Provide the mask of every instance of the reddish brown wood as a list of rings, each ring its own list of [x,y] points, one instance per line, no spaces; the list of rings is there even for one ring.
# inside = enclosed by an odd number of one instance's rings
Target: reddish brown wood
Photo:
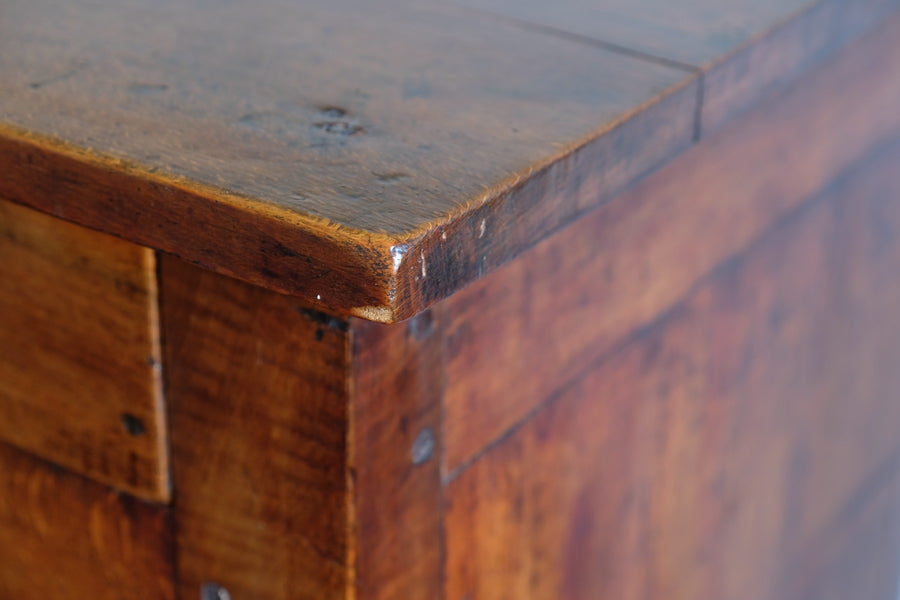
[[[714,36],[702,75],[678,59],[508,22],[453,5],[388,0],[377,8],[352,0],[198,6],[163,0],[147,6],[98,0],[102,15],[81,1],[9,0],[1,8],[0,65],[0,193],[17,203],[0,206],[0,353],[0,401],[0,438],[119,488],[158,477],[157,500],[168,502],[164,443],[171,433],[175,493],[170,507],[153,506],[0,443],[0,553],[0,597],[217,597],[273,599],[678,598],[748,599],[889,598],[900,559],[900,445],[897,441],[900,338],[900,16],[825,62],[825,57],[897,5],[894,0],[823,0],[781,21],[798,6],[771,1],[710,12],[704,4],[621,6],[668,25],[666,11],[700,7],[689,31]],[[159,399],[153,251],[134,241],[169,252],[160,261],[167,433]],[[108,427],[132,396],[153,401],[127,421],[133,441]],[[702,15],[752,24],[733,41],[718,38],[727,28],[705,26]],[[125,242],[28,210],[19,203],[125,237]],[[155,459],[156,469],[122,470],[122,456]],[[765,93],[766,99],[737,122],[719,126]],[[717,131],[677,158],[705,129]],[[338,314],[385,321],[414,318],[385,326]],[[138,432],[145,415],[156,429]]]
[[[900,20],[894,19],[873,35],[817,69],[794,88],[767,101],[584,220],[449,299],[445,309],[448,323],[447,380],[444,421],[447,471],[455,471],[543,402],[555,389],[668,308],[717,263],[744,247],[783,214],[816,192],[835,172],[900,131],[900,50]]]
[[[439,312],[426,311],[407,323],[387,326],[356,321],[352,323],[353,355],[351,450],[349,465],[354,480],[355,580],[355,598],[376,600],[441,599],[442,543],[442,518],[440,472],[441,433],[440,404],[443,389],[442,332]]]
[[[687,297],[613,356],[595,363],[556,391],[551,404],[468,467],[448,485],[447,598],[705,598],[738,599],[817,597],[826,583],[848,578],[839,589],[891,590],[891,595],[865,597],[894,598],[896,555],[900,529],[877,530],[878,523],[896,522],[887,505],[900,483],[900,447],[895,436],[900,413],[895,397],[900,381],[895,359],[900,353],[900,179],[896,172],[900,151],[899,143],[839,180],[826,194],[807,203],[742,255],[721,265]]]
[[[534,202],[515,202],[517,185],[556,161],[565,163],[548,176],[576,180],[589,174],[622,185],[685,147],[692,137],[697,96],[689,73],[502,24],[445,3],[391,1],[375,6],[354,0],[287,3],[264,0],[253,5],[201,6],[163,0],[152,6],[9,0],[0,25],[0,75],[6,83],[0,97],[0,162],[8,166],[0,192],[20,203],[174,254],[198,265],[298,296],[319,307],[382,321],[406,319],[436,300],[429,292],[420,298],[415,278],[421,271],[413,246],[439,226],[462,220],[458,232],[477,230],[481,215],[463,216],[491,199],[497,218]],[[430,277],[450,282],[456,265],[434,261]],[[579,159],[586,143],[610,135]],[[565,209],[554,218],[565,222],[575,217]],[[410,263],[398,274],[394,260]],[[478,260],[471,247],[464,262]],[[600,154],[607,164],[590,162]]]
[[[458,218],[438,225],[404,250],[404,258],[397,270],[396,294],[406,309],[429,306],[514,258],[540,240],[569,224],[591,209],[610,199],[644,175],[690,145],[694,128],[693,110],[697,93],[697,81],[691,80],[683,86],[554,163],[530,173],[508,190],[472,209]]]
[[[746,1],[714,9],[709,1],[616,3],[599,8],[574,0],[554,4],[534,28],[447,3],[390,1],[375,7],[353,0],[288,3],[266,0],[250,5],[196,6],[165,0],[149,7],[105,1],[102,6],[37,0],[10,0],[0,23],[0,75],[6,83],[0,98],[0,193],[11,200],[179,256],[193,264],[301,298],[321,310],[386,322],[409,318],[521,253],[681,152],[705,129],[713,129],[756,102],[770,88],[794,79],[814,63],[898,8],[896,0]],[[531,11],[536,5],[499,1],[505,11]],[[610,26],[625,39],[607,44]],[[647,43],[662,45],[658,56],[645,48]],[[587,26],[581,37],[566,32]]]
[[[309,311],[289,298],[189,266],[166,256],[161,263],[167,394],[171,417],[173,466],[176,490],[175,517],[180,598],[196,598],[205,582],[222,584],[234,598],[325,599],[346,597],[347,579],[346,391],[347,324]]]
[[[168,509],[151,505],[74,474],[69,473],[4,444],[0,445],[0,597],[12,599],[87,598],[102,600],[174,600],[171,529]]]
[[[151,500],[166,501],[170,496],[165,422],[159,371],[160,362],[155,261],[151,250],[67,223],[24,207],[0,200],[0,439],[96,480]]]
[[[438,597],[440,592],[440,404],[443,368],[440,329],[429,311],[405,324],[385,326],[354,320],[350,350],[346,323],[296,305],[292,299],[196,269],[168,257],[162,263],[165,332],[167,336],[167,392],[170,404],[177,501],[175,506],[181,595],[195,595],[205,581],[220,584],[234,597],[265,595],[270,598],[379,598]]]

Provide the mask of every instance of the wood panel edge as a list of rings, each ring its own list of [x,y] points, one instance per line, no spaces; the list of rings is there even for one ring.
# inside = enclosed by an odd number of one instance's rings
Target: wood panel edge
[[[440,598],[445,554],[443,530],[443,491],[440,472],[442,459],[443,329],[439,307],[422,312],[407,323],[384,325],[357,320],[351,322],[351,366],[348,456],[348,479],[351,483],[350,516],[352,574],[347,597],[356,600],[399,600],[407,598]]]
[[[551,235],[574,223],[692,146],[699,95],[698,75],[686,74],[683,80],[617,121],[606,126],[560,154],[533,168],[527,176],[506,183],[481,202],[468,205],[447,220],[433,224],[414,241],[404,246],[392,290],[397,320],[409,318],[515,258]]]
[[[151,172],[138,165],[71,146],[59,141],[0,124],[0,159],[6,167],[6,177],[0,180],[0,196],[74,223],[176,256],[197,266],[284,294],[295,296],[320,309],[382,321],[392,320],[390,286],[395,240],[379,232],[363,232],[298,213],[281,210],[262,201],[232,195],[210,187]]]

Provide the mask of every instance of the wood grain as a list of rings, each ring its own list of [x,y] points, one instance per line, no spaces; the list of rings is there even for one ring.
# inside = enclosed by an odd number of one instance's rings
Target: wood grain
[[[442,331],[439,312],[426,311],[405,324],[381,325],[354,320],[351,325],[353,352],[351,451],[349,463],[354,482],[355,594],[348,597],[370,600],[438,599],[442,597],[441,576],[443,565],[442,515],[440,469],[441,440],[440,407],[443,388]]]
[[[696,93],[686,92],[666,126],[658,129],[629,118],[691,84],[685,72],[530,32],[441,4],[394,1],[374,5],[354,0],[289,4],[268,0],[249,6],[186,5],[172,1],[154,3],[17,1],[5,3],[0,24],[0,74],[5,82],[0,101],[0,160],[9,165],[0,192],[19,202],[177,255],[196,264],[302,297],[329,309],[387,321],[408,317],[425,307],[412,298],[395,296],[394,259],[419,264],[408,248],[422,235],[489,199],[513,207],[512,189],[531,174],[578,151],[587,142],[614,130],[614,138],[637,148],[632,162],[610,159],[607,169],[637,176],[685,146],[692,136]],[[309,249],[318,238],[342,252]],[[311,289],[310,279],[330,271],[337,273]],[[570,165],[553,176],[579,177]],[[453,266],[433,263],[432,278]],[[620,186],[623,173],[609,176]]]
[[[293,299],[191,267],[177,259],[164,257],[161,265],[167,368],[167,393],[171,414],[174,469],[177,497],[175,506],[180,594],[192,598],[206,582],[223,586],[234,597],[301,598],[379,598],[437,597],[440,591],[440,404],[443,372],[441,330],[430,311],[406,323],[387,326],[356,320],[351,324],[298,305]]]
[[[0,200],[0,383],[0,439],[103,483],[152,500],[166,501],[170,495],[165,420],[159,377],[160,358],[154,256],[150,250],[46,216],[30,209]]]
[[[0,191],[7,198],[178,256],[196,265],[300,298],[325,311],[386,322],[407,319],[512,258],[682,151],[704,128],[713,129],[898,8],[896,0],[825,0],[817,4],[735,1],[723,8],[705,1],[615,3],[598,12],[578,0],[554,4],[554,14],[535,17],[540,27],[521,25],[528,13],[507,21],[464,6],[394,0],[373,5],[356,0],[291,4],[265,0],[251,6],[77,0],[15,0],[0,7],[0,163],[6,168]],[[601,41],[551,30],[557,17],[589,27],[601,23]],[[673,49],[692,48],[716,69],[702,71]],[[627,40],[607,44],[603,27],[616,23]],[[655,56],[640,44],[649,40],[670,49]],[[537,4],[507,4],[497,10],[532,11]]]
[[[177,259],[164,257],[161,264],[167,395],[171,415],[173,467],[176,490],[175,516],[180,598],[197,598],[203,583],[222,584],[233,598],[302,599],[344,598],[348,584],[346,449],[346,374],[347,340],[346,323],[312,312],[286,297],[186,265]]]
[[[881,598],[895,600],[897,593],[897,558],[900,554],[900,540],[895,533],[899,527],[897,507],[900,503],[896,456],[864,482],[859,493],[842,507],[834,524],[818,533],[806,546],[795,561],[784,565],[783,584],[774,598],[780,600],[842,600],[848,598]]]
[[[388,1],[375,6],[358,0],[318,1],[295,4],[264,0],[251,6],[186,4],[168,0],[147,7],[137,2],[16,0],[4,3],[2,26],[3,122],[241,196],[364,231],[406,234],[463,206],[496,185],[627,114],[682,79],[683,73],[495,23],[435,4]]]
[[[447,300],[447,382],[444,419],[447,471],[452,473],[537,407],[563,383],[669,308],[715,265],[747,245],[786,212],[817,192],[837,171],[865,154],[868,148],[886,142],[900,130],[900,51],[900,20],[893,19],[870,38],[853,45],[835,59],[824,63],[796,86],[767,100],[765,104],[718,132],[629,191],[551,239]]]
[[[529,174],[509,190],[426,233],[414,244],[403,246],[404,256],[395,270],[394,292],[399,314],[404,315],[437,302],[514,258],[544,238],[568,225],[605,201],[612,199],[630,184],[665,162],[667,158],[689,146],[694,132],[694,119],[688,116],[696,102],[697,82],[693,80],[557,162]]]
[[[169,509],[151,505],[61,469],[4,444],[0,444],[0,551],[0,597],[21,600],[44,600],[50,598],[88,598],[100,600],[174,600],[172,554]]]
[[[780,223],[776,230],[712,273],[691,294],[611,357],[598,361],[561,388],[550,404],[458,475],[448,486],[448,537],[447,598],[708,598],[735,599],[819,597],[822,584],[847,578],[874,591],[896,586],[896,563],[879,553],[899,547],[900,529],[878,530],[877,524],[895,522],[882,494],[896,498],[900,449],[895,435],[900,413],[895,397],[900,378],[895,363],[900,347],[900,280],[895,276],[900,260],[900,178],[896,173],[900,143],[895,143]]]
[[[774,25],[790,18],[815,2],[807,0],[730,0],[724,3],[713,0],[681,0],[677,2],[666,2],[662,0],[608,0],[600,3],[589,0],[563,0],[552,5],[535,0],[454,0],[463,5],[516,19],[524,25],[541,26],[558,32],[604,43],[663,61],[671,61],[696,67],[709,63],[765,32]]]
[[[840,48],[844,43],[875,25],[900,6],[896,0],[732,0],[728,2],[709,0],[683,0],[676,2],[653,0],[616,0],[599,3],[588,0],[565,0],[551,4],[537,0],[456,0],[460,4],[523,28],[622,53],[649,61],[703,73],[703,84],[700,131],[707,132],[718,128],[737,114],[754,105],[767,90],[793,80],[812,65]]]
[[[790,83],[812,66],[843,48],[848,41],[865,34],[896,12],[900,5],[897,0],[821,0],[812,4],[795,18],[779,23],[758,40],[743,45],[704,70],[703,79],[704,83],[700,130],[704,134],[714,131],[734,117],[752,106],[769,91]]]

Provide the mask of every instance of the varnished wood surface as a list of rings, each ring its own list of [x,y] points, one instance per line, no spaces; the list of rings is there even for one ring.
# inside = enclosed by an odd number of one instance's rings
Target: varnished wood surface
[[[460,473],[448,486],[446,598],[463,598],[724,599],[856,597],[891,600],[895,597],[899,530],[895,527],[900,469],[897,355],[900,351],[900,243],[900,142],[839,178],[827,192],[805,204],[743,254],[724,263],[677,304],[612,356],[594,363],[559,389],[546,407]]]
[[[262,598],[278,600],[345,598],[347,584],[347,487],[345,479],[346,393],[346,331],[340,322],[324,320],[296,305],[294,300],[166,258],[161,264],[164,330],[166,337],[166,392],[171,417],[173,470],[176,494],[174,512],[177,552],[178,592],[180,598],[197,598],[204,583],[222,585],[233,598]]]
[[[220,5],[208,3],[17,0],[0,6],[0,163],[4,168],[0,191],[11,199],[176,255],[207,268],[297,296],[328,310],[386,322],[409,317],[521,252],[686,147],[699,130],[697,118],[702,91],[692,69],[636,55],[529,28],[463,6],[396,0],[375,5],[357,1]],[[694,23],[696,40],[720,40],[708,52],[728,51],[731,38],[765,44],[762,34],[793,14],[794,3],[753,12],[739,6],[710,21],[688,4],[673,24]],[[821,44],[797,42],[791,64],[806,65],[808,57],[861,27],[824,31]],[[807,10],[787,37],[801,39],[813,20]],[[741,81],[746,98],[771,82],[750,78]],[[776,79],[794,77],[799,67],[777,72]],[[716,89],[729,90],[734,78],[722,77]],[[752,62],[754,74],[766,70],[762,59]],[[736,18],[738,33],[719,21]],[[670,11],[647,5],[661,18]],[[655,37],[648,25],[642,38]]]
[[[779,23],[815,4],[814,0],[683,0],[673,2],[661,2],[657,0],[607,0],[600,2],[589,0],[569,0],[552,4],[535,0],[456,0],[459,4],[517,20],[524,26],[544,27],[562,34],[573,34],[626,51],[639,52],[648,58],[677,62],[690,67],[700,67],[726,54]]]
[[[715,130],[736,114],[753,105],[767,89],[791,79],[853,36],[878,23],[880,19],[900,5],[896,0],[729,0],[725,1],[693,0],[662,2],[655,0],[618,0],[599,2],[577,0],[549,3],[537,0],[457,0],[460,4],[522,27],[637,56],[664,64],[677,63],[686,69],[703,74],[703,90],[699,110],[698,132]]]
[[[23,130],[140,165],[132,175],[194,189],[193,207],[176,206],[157,215],[152,202],[167,202],[151,191],[137,194],[123,210],[144,217],[137,232],[104,220],[101,207],[79,208],[81,220],[229,273],[366,315],[366,306],[348,306],[340,291],[322,284],[318,290],[294,289],[289,274],[255,266],[250,273],[220,256],[219,243],[202,246],[191,241],[191,231],[213,226],[220,238],[238,237],[242,254],[267,252],[240,239],[259,216],[354,244],[369,264],[353,283],[359,287],[389,288],[379,270],[392,264],[408,237],[519,180],[524,173],[620,120],[683,79],[684,73],[500,24],[431,3],[368,3],[352,1],[287,4],[271,1],[247,5],[157,3],[152,7],[120,3],[29,2],[4,3],[0,31],[4,93],[0,100],[0,115],[8,143]],[[48,185],[22,160],[5,191],[20,201],[63,213],[71,209],[42,203],[33,189]],[[304,250],[289,239],[279,241],[293,259],[288,267],[309,276]],[[79,179],[93,179],[86,172],[123,169],[109,160],[85,156]],[[372,305],[376,309],[396,302],[381,288]],[[45,149],[55,144],[43,138],[27,142]],[[210,219],[193,223],[192,208]],[[189,230],[174,241],[167,239],[183,228]],[[207,210],[208,204],[225,204],[224,210]],[[63,185],[62,168],[50,167]],[[90,184],[76,180],[74,189]]]
[[[350,423],[351,454],[348,465],[354,483],[352,527],[355,533],[354,582],[355,598],[362,600],[396,600],[442,598],[441,575],[443,567],[443,525],[440,456],[442,446],[441,405],[444,371],[441,315],[438,309],[423,313],[404,324],[383,325],[354,320],[350,326],[353,340],[351,398],[354,414]]]
[[[375,4],[354,0],[294,4],[267,0],[250,5],[167,1],[148,6],[135,2],[20,0],[4,3],[2,26],[4,92],[0,109],[4,123],[221,189],[230,194],[258,199],[283,210],[318,217],[362,231],[405,234],[451,212],[498,184],[632,110],[680,80],[683,73],[495,23],[432,3],[389,1]]]
[[[742,249],[786,212],[817,191],[836,172],[900,131],[900,20],[894,19],[870,38],[852,46],[834,60],[820,66],[793,89],[778,95],[706,140],[606,206],[447,300],[447,382],[444,419],[447,471],[454,471],[526,416],[552,393],[555,386],[621,343],[635,329],[646,325],[667,309],[723,258]]]
[[[165,421],[161,392],[155,261],[151,250],[70,224],[21,206],[0,200],[0,439],[105,484],[157,501],[166,501],[170,495]]]
[[[0,445],[0,598],[25,600],[81,598],[103,600],[174,600],[171,524],[167,508],[147,504],[130,496],[66,471],[4,444]]]

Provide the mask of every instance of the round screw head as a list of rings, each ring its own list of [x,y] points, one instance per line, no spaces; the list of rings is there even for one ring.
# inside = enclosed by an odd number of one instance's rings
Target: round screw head
[[[201,585],[200,600],[231,600],[231,597],[227,589],[216,583],[208,582]]]
[[[431,428],[426,427],[416,436],[411,449],[411,459],[414,465],[419,465],[430,459],[434,452],[435,442],[434,434]]]

